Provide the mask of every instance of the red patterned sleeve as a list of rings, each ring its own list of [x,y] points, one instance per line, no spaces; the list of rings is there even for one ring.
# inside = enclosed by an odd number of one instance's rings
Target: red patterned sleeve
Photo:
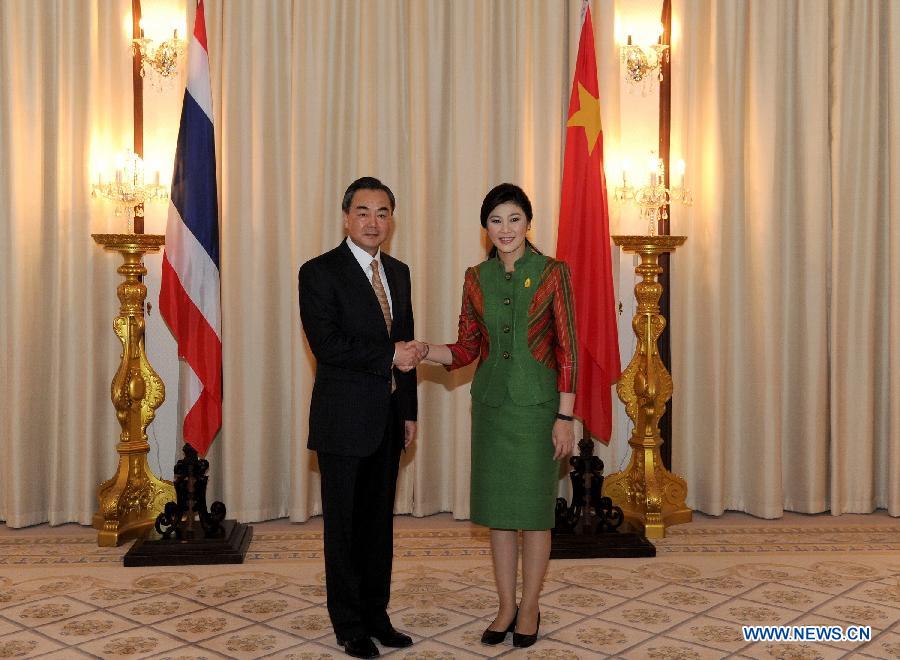
[[[482,306],[478,304],[482,299],[482,294],[477,279],[477,273],[475,267],[469,267],[465,274],[461,310],[459,318],[458,337],[456,342],[447,345],[453,357],[452,363],[444,368],[451,370],[466,366],[479,357],[482,340],[482,328],[479,316]]]
[[[577,351],[574,295],[571,283],[570,269],[565,262],[559,261],[557,267],[553,269],[551,276],[555,280],[553,284],[554,292],[552,304],[555,327],[556,342],[554,347],[558,370],[557,387],[559,392],[574,392],[577,380]]]

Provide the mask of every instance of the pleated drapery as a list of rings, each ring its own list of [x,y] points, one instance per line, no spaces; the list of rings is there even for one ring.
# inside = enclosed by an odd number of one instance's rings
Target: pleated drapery
[[[765,3],[674,0],[672,152],[685,154],[694,183],[694,207],[673,207],[673,225],[689,239],[672,257],[673,467],[689,481],[689,505],[708,513],[736,509],[771,518],[784,511],[869,511],[878,506],[900,514],[900,310],[890,302],[900,293],[898,145],[898,6],[879,0]],[[360,175],[376,175],[393,188],[398,204],[388,251],[410,265],[418,336],[433,343],[454,340],[463,273],[486,253],[477,213],[484,193],[501,180],[522,184],[534,202],[533,241],[551,255],[555,248],[564,127],[580,24],[580,1],[206,0],[220,194],[224,389],[224,428],[210,451],[212,496],[226,502],[230,517],[248,521],[285,517],[300,521],[320,512],[317,467],[305,446],[314,364],[302,334],[297,307],[297,268],[343,239],[339,200],[346,185]],[[0,7],[0,516],[9,526],[91,520],[97,483],[113,474],[118,428],[108,396],[120,349],[110,327],[116,312],[117,257],[94,246],[90,232],[116,232],[119,221],[90,203],[88,179],[95,141],[131,142],[130,2],[126,0],[4,0]],[[420,430],[415,450],[404,455],[396,510],[421,516],[442,510],[468,517],[470,369],[450,374],[432,366],[420,368]],[[613,36],[616,1],[593,2],[605,144],[611,155],[618,140],[619,64]],[[174,348],[156,344],[149,350],[153,366],[176,363]],[[184,0],[190,26],[194,2]],[[177,386],[167,380],[172,407]],[[157,432],[154,442],[176,442]]]
[[[673,55],[673,144],[702,168],[694,208],[681,212],[688,241],[673,259],[672,350],[677,392],[674,402],[675,467],[690,483],[689,505],[711,514],[733,509],[776,518],[786,509],[805,512],[869,512],[878,506],[900,516],[900,322],[896,302],[900,289],[900,229],[898,225],[900,72],[889,57],[898,53],[900,7],[890,2],[676,2],[672,8],[681,21],[682,42]]]

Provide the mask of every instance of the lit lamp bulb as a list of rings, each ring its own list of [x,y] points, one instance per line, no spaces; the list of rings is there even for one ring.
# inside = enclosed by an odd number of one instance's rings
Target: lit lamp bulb
[[[675,164],[674,170],[677,177],[677,187],[680,189],[684,189],[685,179],[685,175],[686,165],[684,159],[678,159]]]
[[[648,160],[647,166],[648,172],[649,183],[652,187],[657,185],[657,178],[659,171],[659,159],[653,157]]]
[[[628,183],[630,164],[627,159],[623,159],[621,167],[621,185],[615,187],[614,194],[614,199],[617,201],[625,201],[633,198],[634,194],[634,188]]]

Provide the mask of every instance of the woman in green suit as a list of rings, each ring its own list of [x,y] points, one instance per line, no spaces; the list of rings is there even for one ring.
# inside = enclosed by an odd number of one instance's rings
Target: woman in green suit
[[[530,200],[520,187],[505,182],[489,191],[482,203],[480,221],[493,245],[488,260],[466,270],[457,342],[449,345],[429,345],[427,359],[455,369],[480,359],[472,384],[471,519],[490,528],[495,579],[500,603],[498,614],[481,638],[484,644],[499,644],[512,631],[514,647],[527,647],[536,642],[540,620],[538,597],[549,560],[560,460],[571,455],[575,445],[573,417],[576,358],[574,305],[568,265],[540,253],[525,237],[533,216]],[[518,549],[518,530],[523,530],[522,564],[523,584],[521,603],[515,604]]]

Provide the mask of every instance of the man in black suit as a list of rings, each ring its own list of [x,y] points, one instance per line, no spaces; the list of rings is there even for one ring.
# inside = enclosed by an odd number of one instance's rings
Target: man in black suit
[[[367,176],[350,184],[341,204],[347,238],[336,248],[305,263],[299,270],[299,299],[301,320],[311,349],[318,363],[310,407],[308,448],[317,451],[323,505],[327,607],[337,639],[348,655],[367,659],[379,655],[373,637],[383,645],[396,648],[412,645],[411,637],[394,630],[386,611],[390,594],[393,546],[393,506],[401,450],[410,444],[416,435],[417,401],[415,366],[423,356],[423,345],[415,342],[409,267],[379,250],[388,235],[395,206],[394,193],[377,179]]]

